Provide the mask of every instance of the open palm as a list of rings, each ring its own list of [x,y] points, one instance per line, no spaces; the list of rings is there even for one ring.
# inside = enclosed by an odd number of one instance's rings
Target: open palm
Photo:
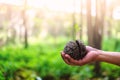
[[[82,59],[78,60],[75,60],[69,56],[69,55],[64,53],[63,51],[61,54],[61,55],[65,63],[67,63],[69,65],[73,65],[80,66],[84,65],[88,63],[90,63],[94,61],[96,61],[97,55],[98,57],[98,51],[97,53],[98,50],[89,46],[86,46],[86,48],[88,52],[86,56]]]

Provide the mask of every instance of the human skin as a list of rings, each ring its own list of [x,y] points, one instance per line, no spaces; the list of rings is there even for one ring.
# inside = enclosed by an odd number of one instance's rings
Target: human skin
[[[113,64],[120,66],[120,52],[109,52],[96,49],[89,46],[86,46],[86,50],[89,52],[87,54],[83,59],[77,60],[72,59],[69,55],[64,53],[65,52],[61,52],[61,55],[65,63],[69,65],[78,66],[82,66],[89,63],[96,61],[105,62]]]

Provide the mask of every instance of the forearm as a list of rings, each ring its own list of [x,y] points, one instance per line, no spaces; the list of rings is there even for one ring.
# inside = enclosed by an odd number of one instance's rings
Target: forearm
[[[99,55],[97,59],[97,61],[100,61],[110,63],[115,64],[120,66],[120,53],[118,52],[108,52],[102,51],[98,51]]]

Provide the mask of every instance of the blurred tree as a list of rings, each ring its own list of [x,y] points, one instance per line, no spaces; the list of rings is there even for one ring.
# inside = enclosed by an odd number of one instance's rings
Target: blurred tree
[[[82,39],[82,35],[83,27],[83,17],[82,13],[83,9],[83,0],[80,0],[80,9],[81,7],[80,12],[80,39]]]
[[[13,17],[14,14],[12,13],[16,13],[14,11],[14,7],[10,5],[5,5],[6,9],[6,13],[4,18],[5,18],[3,27],[5,27],[6,37],[6,44],[13,43],[15,43],[16,35],[17,37],[16,32],[15,25],[15,21]]]
[[[112,32],[113,20],[113,13],[114,5],[114,1],[112,1],[112,2],[108,9],[109,18],[108,21],[108,31],[107,32],[108,38],[111,38],[112,36]]]
[[[11,26],[6,25],[3,27],[7,27],[6,32],[6,44],[8,44],[10,40],[10,36],[9,38],[10,32],[10,28],[9,27]],[[6,6],[7,9],[6,12],[7,10],[6,15],[7,13],[6,18],[6,22],[5,23],[10,20],[11,14],[11,7],[10,6]]]
[[[96,20],[94,30],[94,47],[98,49],[101,49],[101,45],[102,41],[103,33],[104,19],[105,15],[105,0],[101,0],[100,2],[100,0],[96,0],[96,17],[95,22]],[[96,73],[98,74],[95,76],[98,76],[100,75],[100,62],[96,62],[95,65],[95,70],[94,68],[95,72]],[[102,6],[101,7],[101,5],[102,5]]]
[[[25,42],[24,40],[25,48],[29,47],[28,46],[28,31],[27,24],[26,20],[27,22],[26,14],[27,4],[27,0],[24,0],[24,4],[23,15],[23,23],[25,30],[24,36]]]
[[[2,14],[6,12],[6,7],[4,5],[0,4],[0,46],[1,47],[6,43],[5,40],[6,42],[6,37],[7,35],[6,30],[6,26],[4,25],[6,25],[4,21],[6,18],[5,14]],[[1,13],[2,12],[3,10],[3,13]]]
[[[88,45],[93,46],[94,46],[93,39],[93,29],[91,17],[92,17],[91,14],[91,0],[87,0],[87,26],[88,32],[87,30],[88,38]]]
[[[91,9],[91,0],[87,0],[87,24],[88,28],[87,26],[88,30],[88,45],[89,45],[98,49],[101,49],[101,45],[102,41],[103,33],[104,20],[105,14],[105,0],[96,0],[96,14],[95,23],[94,27],[92,24]],[[94,70],[96,74],[95,76],[100,76],[100,62],[95,62],[95,66]]]
[[[72,36],[74,41],[76,38],[76,31],[75,27],[76,23],[75,16],[75,0],[73,0],[73,4],[74,10],[72,15],[73,21],[73,25],[72,28],[73,26],[72,32]]]

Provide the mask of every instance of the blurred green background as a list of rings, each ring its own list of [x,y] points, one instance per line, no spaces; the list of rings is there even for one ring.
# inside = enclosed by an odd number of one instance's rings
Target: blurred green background
[[[0,0],[0,80],[120,80],[120,67],[115,65],[102,62],[98,62],[92,63],[82,66],[72,66],[65,64],[61,57],[60,52],[63,50],[66,43],[71,40],[77,40],[75,39],[81,40],[86,44],[84,45],[89,45],[93,47],[107,51],[115,51],[120,52],[120,0]]]

